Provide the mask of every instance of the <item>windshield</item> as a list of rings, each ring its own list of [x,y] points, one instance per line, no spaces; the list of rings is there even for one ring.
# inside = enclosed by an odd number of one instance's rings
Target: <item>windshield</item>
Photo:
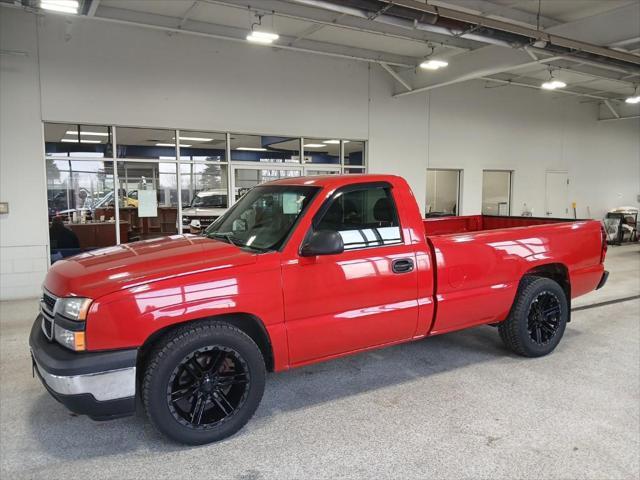
[[[191,203],[191,207],[198,207],[221,208],[227,208],[227,195],[208,192],[201,192],[194,196]]]
[[[262,251],[278,249],[282,244],[298,219],[303,213],[317,191],[317,187],[299,186],[274,186],[257,186],[248,192],[225,214],[207,228],[204,234],[209,237],[229,242],[238,246]]]

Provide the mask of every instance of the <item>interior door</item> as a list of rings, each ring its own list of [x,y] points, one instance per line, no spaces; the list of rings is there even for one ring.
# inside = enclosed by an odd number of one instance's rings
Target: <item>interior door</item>
[[[546,171],[546,193],[545,212],[546,216],[557,218],[564,218],[569,216],[568,187],[569,181],[568,172],[564,171]]]
[[[379,184],[367,184],[348,191],[339,190],[327,202],[314,219],[312,230],[334,230],[339,232],[345,244],[345,251],[340,254],[298,258],[283,264],[283,279],[285,316],[291,364],[296,364],[377,345],[411,338],[416,330],[418,315],[416,257],[413,246],[402,238],[396,207],[389,188]]]

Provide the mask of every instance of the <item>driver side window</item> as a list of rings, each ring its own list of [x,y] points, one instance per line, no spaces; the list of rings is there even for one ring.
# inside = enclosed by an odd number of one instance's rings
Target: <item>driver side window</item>
[[[342,237],[345,250],[349,250],[402,243],[397,211],[390,188],[382,186],[371,186],[356,190],[343,192],[337,194],[319,222],[315,225],[315,230],[326,230],[337,231]]]

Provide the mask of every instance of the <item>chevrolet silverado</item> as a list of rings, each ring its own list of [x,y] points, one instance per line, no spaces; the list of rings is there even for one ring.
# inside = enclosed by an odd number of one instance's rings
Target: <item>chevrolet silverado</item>
[[[607,247],[599,221],[517,217],[477,216],[446,217],[423,220],[411,190],[402,178],[386,175],[347,175],[319,177],[287,178],[254,187],[200,235],[177,235],[95,250],[56,262],[45,277],[39,314],[29,337],[34,370],[49,393],[71,410],[99,420],[134,414],[138,398],[153,425],[170,439],[187,444],[200,444],[223,439],[238,431],[252,416],[262,398],[267,371],[280,371],[355,353],[481,325],[495,325],[506,347],[525,358],[547,355],[559,344],[569,320],[571,299],[602,286],[608,277],[603,265]]]

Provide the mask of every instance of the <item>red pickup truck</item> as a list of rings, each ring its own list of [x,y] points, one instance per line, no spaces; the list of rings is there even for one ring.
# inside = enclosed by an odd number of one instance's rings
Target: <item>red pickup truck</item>
[[[54,263],[46,277],[39,315],[31,330],[30,343],[34,369],[49,392],[71,410],[100,420],[134,413],[138,397],[155,428],[174,440],[194,445],[219,440],[239,430],[252,416],[262,398],[266,371],[280,371],[353,353],[485,324],[497,326],[504,344],[519,355],[534,357],[548,354],[558,345],[570,316],[570,299],[601,287],[608,277],[603,265],[607,245],[599,221],[477,216],[422,219],[412,192],[403,178],[385,175],[350,175],[282,179],[253,188],[200,235],[177,235],[91,251]]]

